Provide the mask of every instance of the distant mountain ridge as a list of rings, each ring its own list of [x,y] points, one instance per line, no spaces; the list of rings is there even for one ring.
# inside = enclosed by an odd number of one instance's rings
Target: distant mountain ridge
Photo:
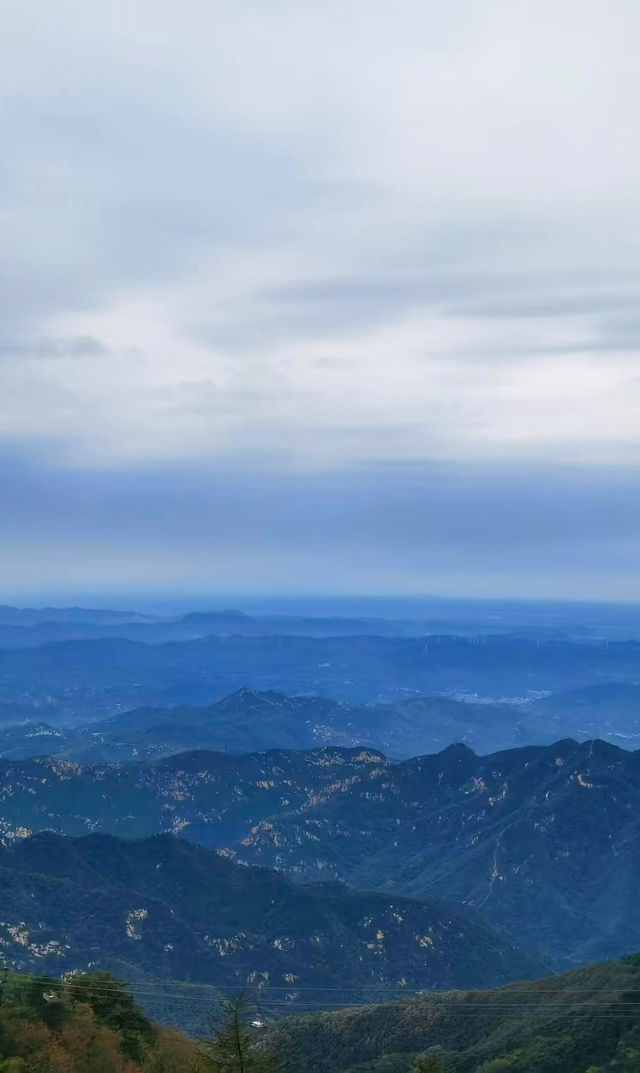
[[[206,707],[182,705],[171,708],[138,708],[80,728],[60,729],[44,723],[0,727],[0,756],[23,758],[48,754],[89,764],[153,758],[194,749],[212,749],[239,753],[270,749],[308,749],[324,744],[346,747],[363,745],[384,750],[389,756],[404,757],[437,749],[453,741],[463,740],[478,748],[521,743],[531,736],[557,738],[555,719],[527,719],[528,713],[508,705],[466,704],[449,698],[429,697],[408,698],[391,704],[355,706],[320,696],[288,696],[275,691],[258,691],[245,688]]]
[[[50,830],[75,837],[97,831],[136,839],[163,832],[177,833],[211,848],[224,848],[245,837],[260,820],[297,807],[346,785],[366,770],[388,763],[379,752],[363,749],[322,748],[305,752],[275,750],[237,757],[222,753],[194,752],[173,756],[150,763],[93,765],[86,766],[56,758],[15,761],[0,760],[0,837],[7,845],[35,831]]]
[[[217,636],[153,644],[119,638],[67,641],[17,649],[0,648],[0,724],[16,720],[15,712],[33,712],[33,721],[69,725],[90,722],[139,707],[165,707],[177,704],[200,706],[245,687],[261,691],[321,695],[353,705],[396,701],[417,695],[529,700],[545,695],[607,683],[640,684],[640,643],[634,641],[610,643],[578,643],[494,635],[480,638],[453,636],[389,637],[364,634],[321,637],[279,634],[271,636]]]
[[[387,703],[356,705],[311,695],[289,697],[276,691],[259,691],[245,688],[204,707],[181,705],[171,708],[138,708],[77,728],[60,728],[41,722],[0,727],[0,757],[23,759],[40,755],[53,755],[87,764],[148,759],[199,749],[239,753],[270,749],[308,749],[324,744],[348,747],[361,745],[382,750],[390,758],[402,759],[439,750],[451,743],[463,742],[482,754],[527,744],[549,744],[562,737],[590,738],[601,737],[629,748],[640,743],[640,685],[608,683],[564,694],[555,694],[520,704],[465,702],[448,697],[414,696]]]
[[[101,639],[125,639],[151,644],[190,640],[213,636],[267,636],[272,635],[337,636],[369,634],[384,636],[414,636],[425,632],[425,622],[357,616],[312,616],[275,614],[252,615],[237,610],[196,611],[174,616],[145,614],[136,612],[66,608],[21,609],[8,606],[0,607],[0,647],[17,648],[39,646],[53,641]]]
[[[622,640],[640,637],[640,604],[603,603],[449,598],[431,596],[418,599],[334,598],[330,597],[251,601],[241,600],[244,609],[220,605],[181,611],[175,609],[158,612],[88,607],[56,607],[28,608],[0,605],[0,626],[45,626],[51,623],[125,628],[142,624],[157,627],[158,638],[163,630],[173,630],[175,638],[184,625],[216,633],[230,625],[241,630],[283,633],[368,633],[419,636],[431,634],[476,636],[494,634],[563,639]]]

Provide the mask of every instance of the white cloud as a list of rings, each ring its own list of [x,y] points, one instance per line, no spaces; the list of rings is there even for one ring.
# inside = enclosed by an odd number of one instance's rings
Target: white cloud
[[[25,0],[7,6],[0,63],[2,89],[8,108],[3,143],[9,150],[0,187],[4,259],[4,335],[0,368],[0,435],[7,445],[41,447],[70,465],[107,466],[190,458],[308,469],[402,459],[505,459],[635,464],[639,461],[640,362],[634,321],[640,263],[634,227],[640,205],[640,152],[633,136],[640,77],[635,55],[640,9],[625,0],[554,3],[382,2],[171,3],[93,4]],[[68,344],[77,338],[95,341],[91,354]]]

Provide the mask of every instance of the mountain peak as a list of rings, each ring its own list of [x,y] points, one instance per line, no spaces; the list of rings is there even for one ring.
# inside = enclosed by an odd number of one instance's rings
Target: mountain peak
[[[464,743],[458,742],[450,745],[437,754],[439,757],[462,761],[460,760],[471,758],[477,759],[477,754],[468,746]]]
[[[234,692],[220,699],[217,704],[220,708],[224,708],[237,705],[256,705],[274,707],[281,707],[291,703],[290,699],[283,693],[273,690],[259,690],[245,685]]]

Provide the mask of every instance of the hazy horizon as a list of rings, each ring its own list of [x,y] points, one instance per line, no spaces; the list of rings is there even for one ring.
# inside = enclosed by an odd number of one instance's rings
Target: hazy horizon
[[[557,616],[563,619],[580,621],[581,616],[609,612],[624,619],[628,614],[640,624],[640,601],[632,600],[613,601],[581,599],[569,600],[513,595],[498,597],[469,596],[439,593],[398,593],[244,592],[213,592],[207,593],[136,590],[127,592],[86,590],[73,593],[55,592],[30,594],[43,596],[40,604],[29,600],[29,593],[15,593],[15,599],[1,601],[0,605],[21,610],[66,610],[133,612],[167,617],[191,614],[234,612],[255,616],[274,615],[294,616],[396,619],[447,617],[475,613],[486,620],[515,619],[524,621],[539,613],[541,624],[547,615],[550,626]]]

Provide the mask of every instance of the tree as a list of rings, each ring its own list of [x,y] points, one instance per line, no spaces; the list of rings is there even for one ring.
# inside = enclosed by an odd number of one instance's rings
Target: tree
[[[105,972],[78,975],[67,983],[66,988],[70,998],[76,1003],[87,1004],[92,1010],[98,1024],[117,1032],[120,1038],[122,1051],[125,1056],[139,1063],[146,1048],[152,1044],[154,1039],[154,1030],[151,1023],[126,989],[125,984],[112,974]]]
[[[50,1028],[59,1028],[64,1022],[68,1014],[67,1008],[60,998],[60,984],[53,977],[43,976],[41,977],[25,977],[22,992],[22,1000],[31,1012],[37,1015],[37,1018]],[[48,1001],[45,995],[56,996],[52,1001]]]
[[[203,1044],[203,1051],[211,1069],[217,1073],[275,1073],[279,1066],[278,1058],[273,1053],[257,1048],[255,1040],[255,1027],[251,1022],[257,1020],[257,1007],[254,999],[248,991],[244,990],[237,995],[221,1001],[218,1011],[210,1018],[211,1038]]]
[[[444,1067],[440,1058],[435,1054],[430,1054],[426,1053],[417,1055],[415,1060],[411,1069],[411,1073],[444,1073]]]
[[[160,1026],[157,1030],[155,1042],[153,1046],[144,1057],[141,1068],[142,1073],[206,1073],[208,1064],[200,1048],[196,1042],[186,1037],[176,1029],[168,1026]]]

